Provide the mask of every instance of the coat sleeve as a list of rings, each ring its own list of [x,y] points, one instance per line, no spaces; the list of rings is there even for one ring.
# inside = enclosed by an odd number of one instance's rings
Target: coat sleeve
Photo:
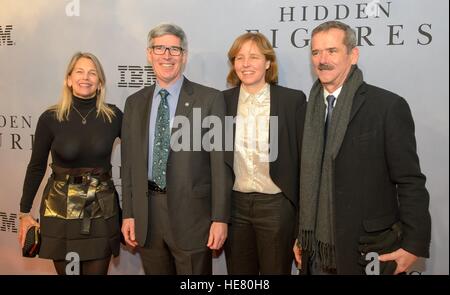
[[[54,137],[53,133],[49,125],[50,116],[52,116],[49,111],[42,113],[39,119],[36,128],[33,146],[32,153],[27,169],[23,187],[23,192],[20,204],[20,211],[25,213],[30,211],[32,207],[33,201],[41,183],[46,171],[49,154]]]
[[[414,123],[409,106],[404,99],[398,98],[392,103],[388,111],[386,118],[385,143],[386,157],[391,181],[397,185],[398,198],[400,214],[403,230],[402,248],[418,256],[425,257],[429,257],[429,247],[431,236],[431,220],[429,212],[429,195],[425,185],[426,179],[420,168],[418,155],[416,149],[415,130]]]
[[[132,188],[131,165],[131,158],[132,144],[133,144],[132,140],[130,122],[133,115],[133,110],[131,106],[130,99],[127,99],[124,110],[121,133],[121,167],[122,189],[122,204],[123,218],[133,218],[132,195]]]
[[[227,223],[230,221],[231,195],[231,176],[229,170],[226,166],[225,159],[224,144],[225,133],[224,135],[225,123],[225,103],[223,95],[221,92],[217,91],[215,96],[212,101],[210,115],[219,118],[222,124],[221,128],[222,134],[221,133],[222,141],[220,150],[212,150],[210,153],[212,188],[212,197],[211,220],[221,222]]]

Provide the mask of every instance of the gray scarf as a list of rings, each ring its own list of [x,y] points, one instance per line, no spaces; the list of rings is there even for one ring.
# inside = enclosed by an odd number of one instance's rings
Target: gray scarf
[[[333,200],[333,187],[334,173],[333,169],[334,161],[339,151],[347,129],[354,97],[357,90],[363,82],[363,74],[355,64],[351,69],[342,89],[333,112],[327,136],[327,144],[323,153],[325,121],[324,116],[326,107],[324,101],[323,88],[319,80],[315,82],[311,90],[307,107],[302,148],[302,157],[300,181],[300,194],[299,233],[298,240],[302,249],[308,253],[318,255],[323,270],[336,269],[335,252],[335,244]]]

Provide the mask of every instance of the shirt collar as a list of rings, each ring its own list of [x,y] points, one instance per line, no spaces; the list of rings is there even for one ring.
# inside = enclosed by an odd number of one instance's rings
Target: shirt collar
[[[174,96],[178,97],[183,83],[184,81],[184,76],[181,76],[177,81],[168,87],[166,88],[161,87],[158,82],[156,82],[155,91],[155,95],[157,95],[161,89],[164,89],[168,91],[171,96],[176,97]]]
[[[266,98],[270,96],[270,85],[267,83],[266,82],[262,89],[257,92],[258,93],[252,94],[248,93],[242,85],[241,84],[240,90],[243,103],[246,103],[250,97],[253,97],[258,103],[262,103]]]
[[[324,96],[324,100],[326,105],[328,104],[326,99],[329,95],[333,95],[336,99],[335,98],[335,103],[333,104],[336,104],[337,99],[341,91],[343,86],[341,86],[332,93],[330,93],[324,88],[323,87],[324,93],[323,92]]]

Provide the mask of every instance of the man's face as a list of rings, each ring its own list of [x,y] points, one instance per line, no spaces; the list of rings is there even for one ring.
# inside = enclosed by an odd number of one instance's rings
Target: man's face
[[[148,61],[153,67],[157,80],[161,87],[168,87],[181,77],[187,58],[187,53],[183,50],[179,56],[171,56],[169,50],[167,50],[161,55],[156,54],[152,48],[149,48],[147,52]],[[153,46],[165,46],[167,49],[173,46],[177,47],[181,47],[181,40],[177,37],[173,35],[164,35],[164,36],[153,38]]]
[[[352,65],[357,63],[359,55],[359,50],[355,47],[349,53],[344,43],[345,32],[343,30],[332,28],[332,29],[315,34],[311,43],[312,61],[315,72],[322,84],[328,92],[332,93],[342,85],[347,77]]]

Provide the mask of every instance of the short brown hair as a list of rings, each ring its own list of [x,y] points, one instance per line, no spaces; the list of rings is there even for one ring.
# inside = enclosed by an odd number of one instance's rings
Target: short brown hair
[[[239,36],[234,42],[228,52],[228,58],[230,65],[230,70],[227,79],[228,84],[234,86],[238,86],[241,82],[234,69],[234,63],[236,56],[242,47],[247,41],[251,41],[260,49],[266,60],[270,61],[270,67],[266,71],[265,77],[265,81],[270,84],[274,84],[278,83],[278,67],[275,52],[272,46],[266,37],[260,33],[256,33],[250,32]]]
[[[341,30],[345,33],[345,36],[343,42],[344,44],[347,48],[347,53],[350,53],[352,49],[356,47],[357,45],[357,40],[355,31],[349,26],[346,24],[342,22],[338,21],[328,21],[319,25],[315,28],[314,28],[312,32],[311,39],[318,33],[322,32],[326,32],[332,29],[336,29]]]

